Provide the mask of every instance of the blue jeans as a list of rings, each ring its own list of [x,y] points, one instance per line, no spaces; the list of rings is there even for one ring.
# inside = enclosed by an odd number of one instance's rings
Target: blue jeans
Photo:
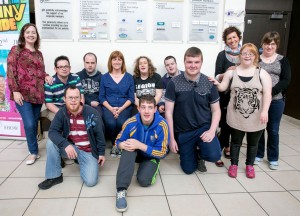
[[[131,106],[122,111],[117,119],[115,119],[113,115],[108,109],[104,108],[103,111],[103,118],[105,126],[106,135],[111,139],[113,145],[114,143],[116,138],[119,132],[120,132],[125,121],[130,117],[131,113]]]
[[[198,152],[200,157],[200,158],[207,161],[214,162],[218,161],[221,157],[221,153],[220,144],[216,135],[210,143],[204,142],[200,139],[201,134],[209,129],[210,125],[206,125],[196,130],[185,132],[181,132],[176,134],[176,140],[178,145],[180,157],[180,164],[183,171],[187,174],[191,174],[197,169],[198,165]],[[200,154],[197,150],[197,146],[200,148]]]
[[[98,160],[90,153],[80,150],[74,145],[73,146],[77,153],[78,157],[77,157],[80,169],[80,174],[81,178],[86,186],[91,187],[97,184],[98,180],[98,176],[99,170]],[[61,157],[66,158],[68,158],[67,153],[66,155],[65,149],[60,148],[56,145],[49,139],[48,140],[46,146],[47,153],[46,170],[46,179],[51,179],[59,177],[61,174],[62,167],[61,166]]]
[[[278,161],[279,155],[279,130],[281,118],[284,110],[285,105],[285,101],[282,99],[278,100],[272,100],[268,113],[268,118],[267,128],[266,128],[268,136],[267,143],[267,155],[268,161]],[[258,151],[256,157],[262,158],[264,157],[265,147],[265,137],[263,133],[259,141],[258,147]]]
[[[37,155],[38,153],[38,143],[37,138],[38,122],[40,115],[42,104],[34,104],[27,102],[23,101],[23,105],[21,106],[16,103],[16,107],[21,115],[24,126],[27,142],[28,147],[30,154],[34,154]]]

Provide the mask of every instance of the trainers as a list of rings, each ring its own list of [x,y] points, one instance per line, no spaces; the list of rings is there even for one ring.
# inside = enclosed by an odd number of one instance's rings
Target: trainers
[[[199,159],[201,160],[198,160],[198,170],[201,172],[207,172],[207,169],[205,165],[205,161],[203,159]]]
[[[255,171],[253,166],[251,165],[246,165],[246,176],[249,178],[255,178]]]
[[[238,167],[237,165],[231,165],[228,170],[228,175],[233,178],[236,178],[237,177],[237,173]]]
[[[28,165],[31,165],[35,163],[36,160],[40,158],[40,155],[36,154],[38,155],[32,154],[30,154],[30,155],[26,161],[27,166]]]
[[[47,179],[43,181],[43,182],[38,185],[39,188],[43,190],[49,189],[50,188],[55,185],[63,182],[63,175],[61,174],[62,175],[56,178],[51,179]]]
[[[263,159],[258,157],[256,157],[254,161],[254,165],[259,165],[260,163],[261,161],[262,163]]]
[[[127,210],[127,205],[126,196],[127,192],[126,190],[122,190],[118,192],[117,191],[116,198],[116,210],[119,212],[123,212]]]
[[[120,158],[121,156],[121,151],[118,151],[120,150],[116,147],[118,146],[113,146],[110,152],[110,156],[112,157],[116,157]]]
[[[279,165],[277,161],[270,161],[269,164],[269,168],[272,170],[278,170]]]

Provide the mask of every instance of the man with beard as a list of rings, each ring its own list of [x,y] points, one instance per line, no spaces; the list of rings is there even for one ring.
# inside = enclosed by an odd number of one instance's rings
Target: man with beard
[[[102,120],[96,110],[91,107],[82,104],[80,90],[75,86],[68,86],[65,91],[63,98],[66,106],[60,109],[56,114],[51,124],[49,131],[49,138],[46,147],[47,151],[46,172],[46,179],[38,185],[40,189],[46,190],[63,181],[63,176],[61,172],[62,166],[61,168],[60,158],[77,159],[80,169],[80,174],[83,181],[87,186],[91,187],[97,184],[98,180],[98,168],[104,164],[105,160],[105,140],[102,127]]]

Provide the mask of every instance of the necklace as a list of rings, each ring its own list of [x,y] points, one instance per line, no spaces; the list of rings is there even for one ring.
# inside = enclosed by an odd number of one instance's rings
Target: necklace
[[[261,56],[262,60],[266,63],[270,63],[274,62],[274,61],[277,56],[277,54],[275,53],[269,57],[267,57],[262,54]]]

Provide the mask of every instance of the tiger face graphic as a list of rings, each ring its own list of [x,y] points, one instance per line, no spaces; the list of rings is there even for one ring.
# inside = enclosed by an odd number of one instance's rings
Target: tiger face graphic
[[[255,110],[259,110],[260,102],[260,101],[257,97],[257,95],[259,91],[257,88],[251,89],[247,88],[243,88],[235,87],[234,90],[236,94],[236,95],[234,98],[234,104],[233,102],[234,109],[242,114],[244,118],[248,118],[251,114],[255,112]]]

